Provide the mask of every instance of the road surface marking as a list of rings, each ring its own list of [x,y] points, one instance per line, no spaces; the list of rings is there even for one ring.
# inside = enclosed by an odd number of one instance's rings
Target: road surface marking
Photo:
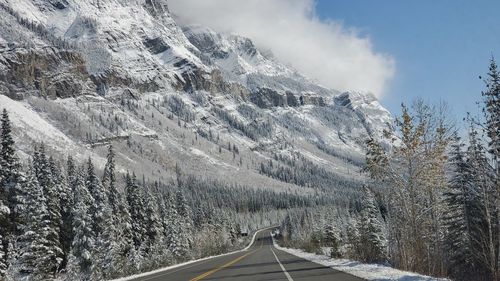
[[[293,281],[292,277],[291,277],[282,264],[279,260],[277,256],[271,247],[271,250],[276,259],[285,275],[287,277],[288,281]]]
[[[143,279],[141,280],[145,281],[168,275],[187,269],[212,261],[212,259],[208,259],[206,260],[200,261],[195,263],[191,265],[186,266],[182,266],[177,269],[176,269],[169,271],[164,272],[160,272],[157,274],[152,274],[149,278]]]
[[[192,279],[189,280],[191,281],[197,281],[202,279],[219,271],[236,263],[241,260],[247,256],[256,252],[258,250],[253,250],[255,251],[250,252],[231,261],[217,268],[211,270]]]

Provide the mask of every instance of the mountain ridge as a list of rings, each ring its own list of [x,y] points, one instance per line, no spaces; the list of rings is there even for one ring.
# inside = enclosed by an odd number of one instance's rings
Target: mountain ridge
[[[3,96],[0,107],[29,113],[18,114],[13,126],[21,150],[30,143],[44,141],[56,151],[70,153],[66,146],[81,159],[92,156],[98,159],[103,155],[104,145],[112,143],[117,148],[119,165],[123,171],[131,169],[144,173],[147,178],[171,179],[176,164],[195,175],[237,182],[253,187],[292,190],[324,189],[336,182],[357,181],[364,156],[364,142],[370,136],[380,134],[393,117],[376,100],[359,93],[344,93],[324,88],[260,51],[250,39],[231,34],[221,34],[204,27],[179,26],[169,12],[167,2],[158,0],[132,1],[107,0],[82,2],[74,1],[22,0],[16,1],[0,0],[0,90]],[[44,121],[69,140],[69,144],[61,145],[60,140],[41,130],[38,137],[26,137],[21,124],[30,123],[27,115]],[[105,162],[96,160],[98,168]],[[304,172],[303,166],[314,167]]]

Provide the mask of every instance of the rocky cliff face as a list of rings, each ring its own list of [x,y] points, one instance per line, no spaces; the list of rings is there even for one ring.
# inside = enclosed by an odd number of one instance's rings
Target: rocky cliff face
[[[391,120],[390,114],[372,97],[356,93],[342,93],[322,87],[261,51],[249,39],[234,35],[220,34],[203,27],[180,27],[169,13],[166,0],[0,0],[0,106],[12,110],[18,144],[22,149],[34,141],[45,141],[55,152],[70,153],[81,158],[92,156],[100,160],[106,144],[113,143],[117,149],[121,168],[140,170],[149,178],[169,179],[176,164],[181,165],[186,172],[243,183],[251,186],[296,189],[298,183],[283,175],[289,173],[309,180],[300,189],[307,190],[312,187],[326,188],[336,182],[351,180],[358,171],[363,160],[364,140],[370,136],[379,134]],[[35,121],[47,128],[36,134],[28,133]]]

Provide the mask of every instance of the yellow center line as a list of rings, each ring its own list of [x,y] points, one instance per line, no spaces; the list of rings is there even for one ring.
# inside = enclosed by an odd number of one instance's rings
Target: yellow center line
[[[257,251],[258,250],[253,250],[255,251],[250,252],[231,261],[217,268],[213,269],[198,276],[192,279],[189,280],[191,281],[197,281],[202,279],[215,273],[220,270],[230,266],[234,264],[253,253]]]

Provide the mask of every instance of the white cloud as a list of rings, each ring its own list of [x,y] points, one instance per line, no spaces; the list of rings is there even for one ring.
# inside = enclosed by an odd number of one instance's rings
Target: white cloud
[[[258,47],[271,50],[276,58],[283,62],[291,65],[305,75],[318,81],[325,86],[339,90],[351,90],[371,92],[380,98],[394,73],[394,61],[390,56],[375,53],[369,38],[363,38],[353,30],[347,29],[338,23],[321,21],[314,14],[314,0],[169,0],[169,9],[177,16],[181,24],[201,24],[221,32],[233,32],[252,39]]]

